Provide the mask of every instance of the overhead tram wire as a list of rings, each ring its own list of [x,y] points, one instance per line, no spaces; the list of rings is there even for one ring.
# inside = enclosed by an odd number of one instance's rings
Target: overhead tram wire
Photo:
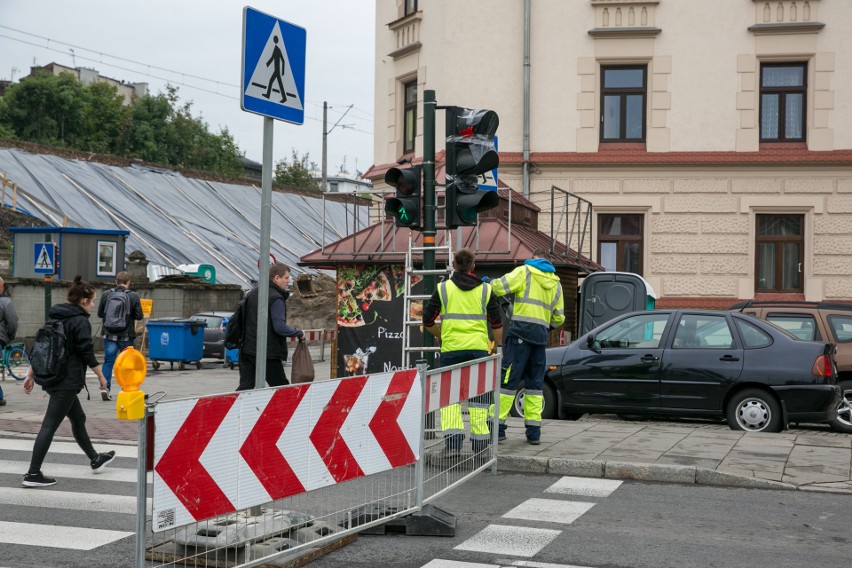
[[[153,69],[212,83],[221,86],[235,89],[239,89],[239,85],[166,68],[110,54],[42,36],[0,24],[0,28],[6,29],[40,39],[48,42],[70,47],[99,55],[101,59],[76,54],[75,57],[83,60],[104,65],[116,69],[166,82],[168,84],[184,87],[234,100],[240,100],[239,96],[232,95],[178,80],[168,78],[153,74],[148,71],[127,67],[102,60],[105,57],[138,65],[148,69]],[[35,47],[68,56],[67,50],[59,49],[3,34],[0,37]],[[349,126],[350,130],[366,134],[373,134],[373,132]],[[306,114],[305,119],[321,123],[323,119],[312,117]],[[355,106],[355,109],[371,117],[367,112]],[[311,104],[322,104],[316,101],[305,101]]]

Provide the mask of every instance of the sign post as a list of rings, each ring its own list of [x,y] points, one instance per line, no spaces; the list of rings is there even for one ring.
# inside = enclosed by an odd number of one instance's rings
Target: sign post
[[[266,315],[269,303],[268,273],[270,250],[273,134],[273,118],[298,125],[304,123],[304,106],[306,29],[246,6],[243,11],[243,42],[241,84],[241,110],[263,115],[263,149],[261,219],[259,253],[257,338],[255,388],[261,388],[265,385],[268,324]]]

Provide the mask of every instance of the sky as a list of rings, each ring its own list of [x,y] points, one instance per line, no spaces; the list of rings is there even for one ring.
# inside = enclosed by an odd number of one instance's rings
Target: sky
[[[29,73],[31,66],[55,62],[66,66],[94,68],[103,76],[131,83],[147,81],[151,94],[162,92],[169,83],[177,87],[181,103],[191,101],[193,116],[201,118],[215,134],[227,127],[246,157],[261,163],[263,144],[263,117],[240,109],[243,3],[219,0],[0,0],[0,79],[16,81]],[[291,158],[294,149],[300,157],[307,153],[311,162],[321,165],[323,129],[323,101],[328,102],[328,173],[332,175],[343,168],[350,173],[367,171],[373,160],[373,121],[375,0],[253,0],[250,7],[306,29],[304,125],[274,121],[273,162]]]

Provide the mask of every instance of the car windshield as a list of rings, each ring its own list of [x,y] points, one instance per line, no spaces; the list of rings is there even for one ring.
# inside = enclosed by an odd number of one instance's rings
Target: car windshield
[[[192,316],[192,319],[200,320],[206,322],[207,329],[212,329],[221,327],[223,322],[223,318],[218,316],[209,315],[205,315],[201,314]]]

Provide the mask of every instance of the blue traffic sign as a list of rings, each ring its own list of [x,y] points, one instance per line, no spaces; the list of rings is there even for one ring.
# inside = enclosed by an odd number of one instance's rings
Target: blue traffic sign
[[[245,111],[296,124],[304,123],[306,30],[297,26],[246,6],[243,11],[243,39],[241,101],[241,108]]]
[[[477,186],[479,189],[493,191],[498,191],[498,168],[496,167],[491,170],[479,176]],[[494,147],[495,151],[498,150],[498,138],[495,134],[494,139]]]
[[[53,243],[43,243],[34,243],[34,272],[38,274],[55,274],[55,248]]]

